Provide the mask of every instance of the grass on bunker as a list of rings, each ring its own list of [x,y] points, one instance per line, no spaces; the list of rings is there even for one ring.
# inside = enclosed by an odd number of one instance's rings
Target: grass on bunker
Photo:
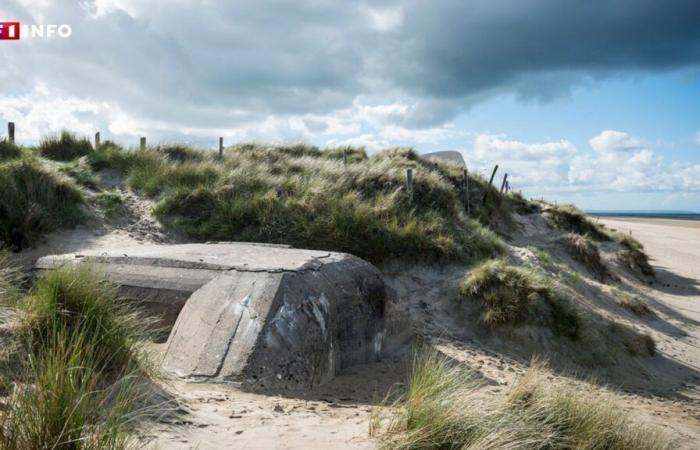
[[[539,449],[597,449],[620,450],[626,449],[657,450],[674,448],[674,443],[670,437],[654,427],[634,421],[630,414],[619,407],[612,395],[591,388],[585,384],[563,380],[551,381],[541,363],[533,362],[527,373],[518,380],[502,398],[490,399],[479,392],[481,385],[474,374],[466,368],[432,349],[422,349],[414,355],[405,396],[390,409],[378,409],[373,413],[372,432],[379,437],[384,449],[499,449],[508,448]]]
[[[35,243],[42,234],[61,228],[72,227],[81,222],[84,216],[81,207],[83,203],[82,194],[73,184],[42,166],[38,160],[28,154],[20,158],[7,161],[0,161],[0,184],[2,191],[0,198],[0,245],[17,251]]]
[[[122,449],[134,447],[128,432],[130,426],[144,414],[150,378],[156,373],[139,344],[148,336],[143,319],[133,310],[115,299],[114,290],[88,267],[58,269],[40,279],[33,288],[16,303],[21,319],[17,335],[19,346],[25,354],[15,375],[17,383],[0,411],[0,448],[9,450],[50,449]]]
[[[345,148],[324,150],[304,145],[272,146],[245,144],[226,149],[223,161],[214,154],[191,149],[174,151],[169,147],[154,147],[143,150],[125,150],[111,144],[103,146],[89,157],[95,169],[110,168],[122,172],[131,188],[158,200],[154,213],[162,222],[183,232],[194,240],[233,240],[289,244],[296,247],[348,252],[375,262],[399,258],[426,260],[477,260],[503,251],[501,241],[484,225],[466,216],[460,193],[462,168],[425,161],[412,150],[396,149],[368,157],[362,149]],[[415,181],[412,199],[406,189],[406,171],[414,168]],[[483,181],[475,178],[472,184],[478,188]],[[497,211],[493,214],[508,214],[508,211]]]

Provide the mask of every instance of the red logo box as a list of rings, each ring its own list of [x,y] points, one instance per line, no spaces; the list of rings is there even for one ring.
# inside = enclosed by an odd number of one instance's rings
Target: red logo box
[[[20,22],[0,22],[0,40],[20,40]]]

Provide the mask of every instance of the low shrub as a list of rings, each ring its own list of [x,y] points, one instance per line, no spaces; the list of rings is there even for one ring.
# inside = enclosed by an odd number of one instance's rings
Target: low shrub
[[[556,333],[576,340],[580,330],[580,317],[575,307],[553,288],[552,284],[532,269],[512,266],[502,260],[487,260],[471,270],[460,286],[459,294],[462,301],[469,299],[479,299],[483,306],[481,319],[486,325],[494,326],[508,323],[515,324],[522,322],[529,318],[535,320],[540,315],[536,312],[544,306],[549,316],[546,324]]]
[[[372,433],[380,438],[382,448],[400,450],[437,449],[553,449],[664,450],[674,448],[673,440],[660,430],[643,423],[634,421],[628,412],[618,406],[614,397],[603,391],[596,391],[586,384],[562,380],[552,381],[542,364],[534,362],[528,370],[509,390],[503,398],[488,400],[480,391],[481,386],[467,369],[433,350],[419,352],[413,360],[405,396],[390,409],[376,409],[373,415]]]
[[[81,137],[67,131],[62,131],[60,135],[47,137],[43,138],[40,143],[38,149],[41,155],[49,159],[60,161],[69,161],[92,153],[92,145],[89,139]]]
[[[61,228],[76,226],[83,218],[81,207],[83,200],[81,193],[72,184],[62,180],[40,166],[37,162],[27,158],[0,164],[0,184],[3,190],[0,199],[0,243],[16,251],[34,243],[42,234]]]

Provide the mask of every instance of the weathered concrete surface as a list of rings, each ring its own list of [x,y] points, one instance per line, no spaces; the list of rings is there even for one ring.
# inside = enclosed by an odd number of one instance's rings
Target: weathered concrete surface
[[[367,262],[351,255],[319,251],[300,250],[279,246],[237,243],[217,243],[164,246],[141,246],[105,252],[97,251],[40,258],[36,265],[38,270],[49,270],[63,264],[89,263],[101,270],[133,298],[163,304],[180,311],[168,341],[163,366],[169,372],[181,377],[206,380],[235,381],[254,386],[296,388],[326,382],[344,367],[374,360],[380,356],[384,330],[384,310],[387,293],[380,272]]]
[[[428,153],[421,155],[425,158],[430,159],[434,159],[439,160],[466,167],[466,164],[461,153],[457,151],[439,151],[437,152]]]

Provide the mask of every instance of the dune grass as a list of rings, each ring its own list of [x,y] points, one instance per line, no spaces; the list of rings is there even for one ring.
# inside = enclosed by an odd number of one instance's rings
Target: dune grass
[[[81,193],[71,184],[61,179],[41,166],[38,162],[29,157],[19,159],[0,164],[0,184],[2,191],[0,198],[0,244],[17,251],[35,242],[42,234],[59,228],[76,226],[83,218],[81,207],[83,200]]]
[[[616,232],[612,234],[614,240],[618,242],[623,247],[618,253],[618,258],[621,262],[632,270],[637,271],[646,276],[655,277],[655,269],[650,265],[648,255],[645,253],[643,245],[637,240],[631,236],[620,232]]]
[[[593,239],[599,241],[609,241],[611,238],[604,228],[591,220],[580,210],[573,205],[567,204],[554,205],[550,204],[546,204],[543,209],[544,216],[550,225],[561,230],[589,236]]]
[[[21,155],[21,148],[7,139],[0,139],[0,161],[16,158]]]
[[[131,439],[126,432],[129,424],[138,418],[148,390],[148,379],[155,373],[139,344],[148,336],[143,319],[133,310],[115,300],[113,288],[100,279],[89,267],[57,269],[40,279],[30,293],[18,304],[22,319],[18,333],[27,356],[18,376],[21,380],[0,413],[0,448],[11,450],[48,449],[122,449],[131,447]]]
[[[527,321],[542,321],[556,333],[574,339],[579,337],[581,325],[581,317],[571,301],[555,290],[552,284],[532,268],[515,267],[502,260],[493,259],[485,261],[472,269],[462,282],[459,293],[460,301],[479,300],[482,305],[481,321],[490,326],[521,323]],[[547,316],[542,318],[542,311]]]
[[[620,292],[619,297],[618,303],[623,307],[627,309],[637,315],[642,316],[652,314],[652,311],[647,304],[647,303],[640,299],[639,296],[635,295],[625,292]]]
[[[602,260],[596,243],[590,238],[576,233],[569,233],[563,236],[563,241],[568,252],[574,259],[580,262],[600,281],[604,281],[609,274],[608,268]]]
[[[85,138],[64,130],[58,136],[49,136],[42,139],[39,145],[38,150],[40,155],[46,158],[58,161],[68,161],[73,160],[79,157],[87,155],[92,152],[92,145],[89,139]]]
[[[124,202],[124,198],[120,194],[113,192],[102,192],[95,195],[94,202],[104,213],[106,217],[113,218],[117,216],[122,209]]]
[[[463,449],[485,450],[520,449],[549,449],[663,450],[674,448],[672,439],[652,426],[634,421],[617,403],[612,395],[583,383],[564,380],[552,381],[541,363],[533,362],[527,372],[509,390],[503,398],[490,399],[478,391],[481,385],[470,371],[434,350],[419,351],[412,361],[406,394],[391,410],[376,409],[373,418],[373,433],[379,436],[382,448],[398,450]]]
[[[523,215],[532,214],[541,211],[541,207],[538,203],[528,200],[519,193],[513,191],[507,194],[507,198],[510,203],[515,211],[519,214]]]
[[[289,244],[297,247],[348,252],[375,262],[401,258],[428,260],[469,261],[500,253],[502,245],[494,234],[475,220],[467,218],[460,198],[461,170],[425,161],[411,150],[400,149],[381,153],[368,159],[363,149],[346,148],[323,150],[304,145],[268,146],[257,144],[243,144],[226,150],[223,160],[213,153],[182,149],[175,152],[159,147],[130,151],[104,145],[89,158],[95,168],[112,168],[124,174],[130,188],[159,200],[154,213],[162,222],[183,232],[193,240],[233,240]],[[416,175],[412,199],[406,190],[406,168],[413,168]],[[347,166],[343,161],[343,151],[347,156]]]

